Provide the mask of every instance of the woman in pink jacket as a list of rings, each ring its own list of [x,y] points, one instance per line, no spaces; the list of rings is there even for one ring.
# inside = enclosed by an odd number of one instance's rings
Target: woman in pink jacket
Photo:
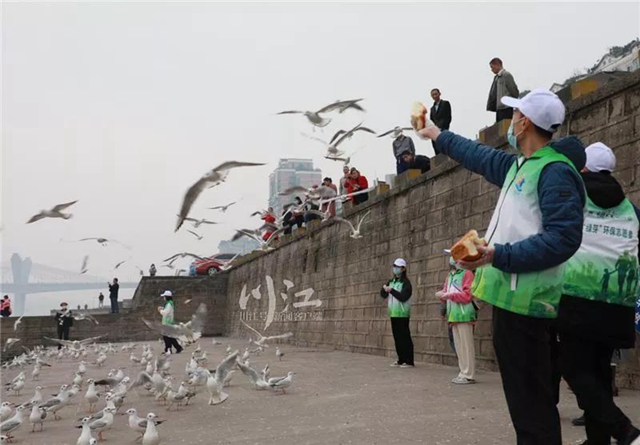
[[[476,320],[476,309],[473,303],[473,296],[470,289],[474,278],[473,271],[458,269],[452,258],[450,258],[450,272],[441,291],[436,292],[436,297],[446,304],[446,311],[448,322],[452,326],[455,348],[459,363],[460,373],[451,382],[455,384],[470,384],[475,383],[475,352],[473,334],[473,326]]]

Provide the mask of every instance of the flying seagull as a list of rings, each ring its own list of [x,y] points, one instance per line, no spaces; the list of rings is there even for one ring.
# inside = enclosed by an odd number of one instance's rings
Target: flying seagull
[[[403,127],[397,126],[392,129],[377,136],[379,138],[389,135],[391,135],[393,139],[395,139],[399,137],[399,136],[403,134],[403,131],[409,131],[414,129],[411,127]]]
[[[302,111],[290,110],[277,113],[278,115],[291,114],[301,114],[305,116],[310,123],[316,127],[322,128],[326,126],[331,122],[331,118],[325,118],[321,116],[322,113],[326,113],[337,110],[341,113],[351,108],[361,111],[365,110],[357,103],[363,99],[355,99],[357,100],[337,101],[316,111]]]
[[[43,210],[39,213],[31,217],[26,223],[29,224],[40,220],[46,218],[61,218],[66,220],[72,217],[72,213],[63,213],[62,211],[79,201],[77,200],[70,202],[56,205],[52,209],[48,210]]]
[[[203,238],[203,236],[196,233],[196,232],[189,230],[186,231],[194,235],[198,240],[202,240]]]
[[[271,233],[269,238],[265,242],[260,236],[256,235],[253,231],[237,230],[238,236],[234,236],[235,239],[238,239],[244,236],[251,238],[259,242],[262,250],[268,251],[273,249],[269,244],[274,240],[286,229],[281,228]]]
[[[363,238],[360,232],[362,224],[367,217],[372,212],[369,209],[362,217],[358,217],[356,227],[349,221],[341,217],[334,217],[334,220],[344,224],[348,225],[351,231],[350,236],[351,238],[356,239]]]
[[[179,322],[179,323],[172,325],[165,325],[155,321],[149,321],[143,318],[142,319],[143,323],[148,327],[161,333],[165,336],[177,339],[184,343],[190,344],[198,340],[202,335],[206,319],[207,309],[205,304],[201,303],[192,316],[191,320],[186,323]]]
[[[196,182],[189,188],[184,197],[175,231],[179,229],[188,215],[195,201],[205,188],[217,185],[226,179],[231,169],[241,167],[266,165],[262,163],[243,162],[233,161],[229,161],[221,164],[213,169],[208,171]]]
[[[114,270],[117,269],[123,264],[127,261],[128,261],[128,259],[124,259],[126,260],[121,261],[115,265]]]
[[[180,258],[191,257],[200,260],[206,259],[202,257],[191,253],[186,252],[182,252],[174,255],[162,261],[165,262],[169,262],[169,264],[172,264],[176,259]]]
[[[282,339],[287,339],[293,336],[293,333],[291,332],[279,335],[266,337],[242,320],[240,321],[249,329],[257,335],[257,340],[250,340],[250,343],[254,344],[261,347],[270,347],[265,343],[268,341]]]
[[[225,205],[212,207],[208,209],[213,210],[219,210],[223,213],[225,213],[228,209],[231,206],[237,203],[235,201]]]
[[[83,238],[78,240],[78,242],[91,241],[95,241],[103,246],[105,246],[109,243],[114,243],[119,244],[128,249],[131,249],[131,247],[125,245],[114,239],[109,239],[102,237],[90,237],[86,238]],[[65,240],[60,239],[63,241]]]
[[[215,225],[219,223],[212,221],[210,221],[204,218],[200,219],[191,218],[187,217],[188,218],[184,218],[184,221],[192,222],[195,229],[196,228],[200,227],[202,224]]]

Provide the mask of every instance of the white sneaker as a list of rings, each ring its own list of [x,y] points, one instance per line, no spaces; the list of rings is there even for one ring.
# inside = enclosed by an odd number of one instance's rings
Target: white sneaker
[[[167,355],[171,355],[171,350],[169,350],[164,353]]]
[[[401,365],[396,361],[394,362],[389,366],[394,367],[398,367]]]
[[[475,382],[475,380],[465,378],[465,377],[458,376],[451,380],[452,383],[457,384],[463,385],[466,384],[474,384]]]

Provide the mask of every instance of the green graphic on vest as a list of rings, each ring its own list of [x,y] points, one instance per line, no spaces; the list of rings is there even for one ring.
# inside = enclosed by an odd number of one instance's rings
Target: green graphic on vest
[[[476,312],[472,303],[467,303],[465,304],[447,300],[447,310],[448,322],[453,323],[465,323],[476,321]],[[463,292],[463,280],[466,270],[457,270],[449,273],[447,280],[447,292]]]
[[[602,209],[588,199],[583,230],[583,240],[580,249],[567,263],[565,273],[564,294],[586,299],[631,307],[635,306],[635,297],[638,286],[638,234],[640,224],[632,204],[626,199],[614,208]]]
[[[388,296],[388,313],[389,317],[394,318],[406,318],[410,317],[410,305],[409,301],[410,299],[405,302],[398,301],[390,292]],[[403,283],[399,278],[394,278],[388,285],[400,293],[403,287]]]
[[[544,168],[551,163],[560,162],[568,164],[575,170],[572,163],[564,156],[550,147],[545,147],[533,153],[528,159],[520,157],[511,167],[506,177],[493,215],[485,237],[490,245],[514,243],[543,232],[542,216],[539,203],[538,190],[539,179]],[[538,318],[556,318],[558,306],[562,290],[563,265],[559,265],[542,271],[516,274],[510,274],[490,266],[479,268],[476,273],[472,288],[473,295],[493,305],[515,313]]]

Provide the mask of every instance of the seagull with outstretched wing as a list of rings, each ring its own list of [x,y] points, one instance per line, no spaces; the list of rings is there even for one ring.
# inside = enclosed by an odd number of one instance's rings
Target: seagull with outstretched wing
[[[228,204],[219,206],[210,207],[209,209],[212,210],[219,210],[223,213],[225,213],[228,209],[228,208],[237,203],[236,201],[235,201]]]
[[[369,209],[363,216],[359,216],[355,227],[351,222],[341,217],[337,216],[333,219],[348,226],[351,230],[350,237],[356,239],[362,238],[361,227],[364,221],[371,212]]]
[[[231,169],[242,167],[266,165],[261,163],[229,161],[223,163],[216,167],[208,171],[196,182],[188,189],[184,197],[179,214],[177,224],[175,230],[176,231],[180,228],[187,217],[194,203],[198,197],[206,188],[215,186],[226,180]]]
[[[62,211],[66,209],[72,205],[78,202],[78,200],[62,204],[58,204],[49,210],[41,210],[41,212],[31,217],[26,223],[29,224],[40,220],[46,218],[61,218],[66,220],[71,218],[73,215],[70,213],[63,213]]]
[[[187,252],[181,252],[183,253],[178,253],[162,261],[171,265],[179,258],[191,257],[198,260],[203,260],[206,258]]]
[[[195,236],[198,240],[202,240],[203,238],[203,236],[191,230],[188,230],[187,228],[187,232],[188,232]]]
[[[381,138],[390,134],[393,139],[396,139],[403,134],[404,131],[410,131],[414,129],[411,127],[403,127],[397,126],[392,129],[376,136],[379,138]]]
[[[321,108],[316,111],[306,111],[288,110],[277,113],[278,115],[293,114],[303,114],[313,126],[321,128],[326,127],[331,122],[331,118],[324,118],[322,114],[337,110],[340,114],[349,109],[355,109],[361,111],[365,111],[358,103],[363,99],[353,99],[355,100],[338,101]]]
[[[291,338],[293,335],[292,331],[284,334],[272,336],[265,336],[242,320],[240,321],[249,329],[257,335],[257,340],[250,339],[250,343],[262,347],[270,347],[266,342],[274,340],[285,339]]]

